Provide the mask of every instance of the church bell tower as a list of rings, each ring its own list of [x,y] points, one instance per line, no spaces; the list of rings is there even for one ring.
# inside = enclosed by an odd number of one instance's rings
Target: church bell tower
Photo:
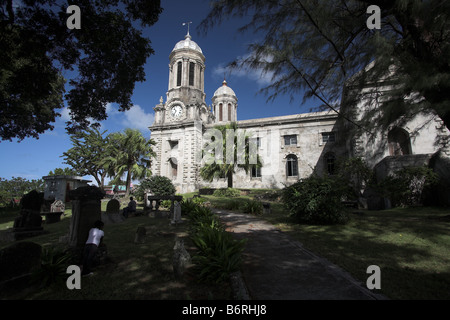
[[[156,154],[156,158],[152,160],[151,170],[153,175],[165,176],[172,180],[178,192],[189,192],[194,191],[197,185],[199,168],[200,164],[197,160],[198,154],[201,150],[202,135],[205,124],[213,123],[214,117],[205,101],[204,83],[205,57],[200,47],[192,39],[188,31],[184,39],[176,44],[169,56],[169,69],[168,90],[166,94],[166,102],[161,96],[160,103],[154,108],[155,114],[154,124],[150,127],[151,137],[156,143],[154,150]]]

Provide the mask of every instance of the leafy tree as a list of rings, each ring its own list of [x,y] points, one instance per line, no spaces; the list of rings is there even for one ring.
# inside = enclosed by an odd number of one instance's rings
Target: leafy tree
[[[347,158],[341,159],[338,162],[337,178],[341,180],[341,184],[348,187],[348,197],[353,200],[354,199],[358,199],[363,196],[363,193],[366,187],[374,184],[374,174],[373,170],[369,167],[363,159],[359,158]]]
[[[140,184],[136,191],[136,193],[139,198],[143,198],[146,191],[149,190],[156,196],[172,196],[176,194],[176,189],[172,182],[169,178],[162,176],[151,176],[151,177],[143,180]]]
[[[377,94],[368,100],[380,102],[380,108],[376,114],[370,114],[360,123],[355,123],[351,113],[342,116],[366,131],[379,123],[384,126],[423,111],[437,113],[449,129],[450,120],[450,2],[443,0],[342,0],[338,1],[296,0],[275,1],[269,0],[223,0],[212,2],[212,9],[200,26],[200,30],[206,31],[226,18],[250,16],[250,21],[241,27],[241,31],[252,30],[263,38],[249,46],[250,56],[231,62],[230,67],[257,69],[273,75],[272,83],[261,90],[272,100],[279,94],[289,94],[293,100],[300,93],[304,93],[303,102],[313,97],[319,99],[325,107],[339,112],[341,101],[347,105],[360,101],[367,94],[375,94],[362,89],[383,81],[384,93],[382,101]],[[377,5],[381,10],[381,29],[369,29],[366,23],[369,16],[366,11],[370,5]],[[345,85],[352,90],[343,91]]]
[[[64,175],[71,176],[77,176],[78,174],[78,172],[77,171],[67,167],[65,168],[57,168],[53,170],[55,171],[50,171],[48,174],[48,176]]]
[[[71,120],[66,123],[71,133],[88,126],[90,122],[88,118],[98,121],[106,119],[105,107],[108,102],[119,104],[119,111],[126,111],[132,106],[131,97],[136,81],[145,81],[144,65],[148,57],[154,53],[150,45],[150,40],[142,36],[142,32],[136,28],[136,21],[145,28],[156,23],[162,10],[159,0],[116,0],[100,1],[80,0],[75,3],[81,9],[81,29],[70,30],[66,25],[69,15],[65,12],[71,1],[65,2],[53,0],[29,0],[25,1],[1,0],[0,5],[0,93],[0,136],[2,140],[23,139],[27,137],[38,138],[44,131],[55,128],[52,124],[60,114],[56,110],[64,107],[63,100],[65,98],[70,109]],[[78,74],[69,80],[70,89],[65,96],[64,76],[74,69]]]
[[[250,150],[250,138],[249,132],[238,130],[237,123],[233,122],[228,124],[215,126],[214,129],[219,130],[222,136],[223,159],[218,162],[217,155],[213,155],[217,158],[212,163],[206,163],[200,170],[200,176],[205,180],[211,182],[215,179],[224,178],[226,176],[228,188],[233,188],[233,175],[237,168],[243,168],[247,174],[253,165],[255,165],[260,168],[262,165],[259,155],[256,155],[256,164],[251,164],[250,157],[251,159]],[[236,133],[231,144],[230,143],[231,148],[227,148],[227,130],[230,130]],[[244,140],[244,154],[239,154],[239,146],[238,141],[239,139]],[[207,145],[211,145],[218,142],[214,141],[215,142],[207,142]],[[239,161],[242,156],[244,161]]]
[[[151,158],[155,156],[152,146],[156,143],[150,139],[146,139],[138,129],[126,129],[123,133],[118,132],[112,133],[109,137],[109,142],[107,150],[108,157],[106,157],[102,163],[108,167],[108,175],[115,178],[120,177],[127,171],[126,182],[126,195],[128,195],[130,191],[131,179],[143,179],[151,175],[150,168]]]
[[[107,151],[109,150],[107,147],[109,140],[109,136],[103,136],[107,131],[100,132],[97,128],[91,129],[89,128],[84,131],[77,132],[70,137],[73,147],[63,153],[63,155],[65,163],[71,166],[75,172],[77,172],[82,176],[89,175],[93,176],[100,188],[103,188],[104,184],[104,180],[107,174],[108,166],[104,163],[104,159],[108,156]]]
[[[12,179],[8,180],[0,177],[0,204],[8,205],[12,199],[16,198],[20,198],[27,193],[33,190],[40,192],[44,192],[44,181],[41,179],[36,179],[28,180],[24,178],[20,177],[12,177]]]

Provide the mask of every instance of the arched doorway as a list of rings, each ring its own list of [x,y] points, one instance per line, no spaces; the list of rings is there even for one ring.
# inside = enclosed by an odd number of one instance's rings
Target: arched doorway
[[[411,150],[411,146],[410,137],[407,131],[401,128],[396,127],[389,131],[388,136],[389,155],[392,156],[407,155],[412,154]]]

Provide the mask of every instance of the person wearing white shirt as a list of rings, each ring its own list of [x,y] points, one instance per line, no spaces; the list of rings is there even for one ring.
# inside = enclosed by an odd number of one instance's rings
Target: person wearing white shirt
[[[98,248],[104,236],[104,231],[102,230],[104,225],[103,221],[97,220],[94,225],[94,227],[89,230],[89,234],[84,248],[82,264],[82,275],[91,275],[92,273],[91,271],[92,263],[98,250]]]

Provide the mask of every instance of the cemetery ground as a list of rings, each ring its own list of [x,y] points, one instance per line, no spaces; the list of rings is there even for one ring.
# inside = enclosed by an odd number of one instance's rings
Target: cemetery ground
[[[66,277],[62,282],[43,289],[28,290],[2,299],[90,299],[113,300],[166,299],[164,300],[232,299],[231,287],[226,283],[219,285],[198,282],[194,270],[187,270],[185,277],[179,281],[175,279],[172,267],[173,249],[175,242],[175,237],[184,238],[187,251],[193,256],[195,250],[188,237],[188,223],[169,225],[169,218],[151,218],[145,216],[131,216],[122,223],[106,224],[103,229],[105,233],[104,242],[108,251],[106,261],[93,270],[94,276],[81,277],[81,289],[68,290],[66,286]],[[44,247],[62,247],[58,239],[68,233],[71,214],[69,203],[60,222],[51,224],[43,224],[46,234],[21,240],[35,242]],[[17,213],[0,216],[0,231],[12,226]],[[140,225],[146,228],[145,242],[141,244],[134,244],[135,232]],[[102,203],[102,211],[106,212],[106,199]],[[0,249],[12,243],[0,242]],[[138,210],[143,208],[138,203]]]
[[[378,265],[381,270],[381,290],[373,290],[391,299],[450,299],[450,208],[423,207],[401,208],[380,211],[352,210],[350,221],[344,225],[308,225],[295,223],[290,220],[282,204],[274,199],[262,201],[271,203],[271,212],[259,214],[258,218],[267,220],[289,236],[302,243],[304,247],[336,264],[351,274],[357,280],[364,284],[369,276],[366,272],[368,265]],[[175,235],[186,239],[186,246],[191,256],[194,249],[188,238],[187,225],[169,226],[168,219],[157,219],[141,216],[129,218],[123,223],[105,225],[105,242],[108,248],[108,262],[96,268],[94,276],[82,278],[82,290],[68,290],[64,285],[58,289],[54,287],[12,298],[41,299],[232,299],[231,288],[227,285],[216,286],[197,282],[193,272],[185,281],[175,281],[171,263]],[[50,232],[44,235],[27,239],[45,246],[57,245],[59,237],[67,234],[70,217],[70,208],[66,208],[67,215],[62,218],[61,222],[43,226]],[[239,211],[245,201],[269,190],[254,190],[248,194],[233,198],[203,196],[214,207]],[[145,226],[148,231],[145,244],[134,244],[133,240],[137,226]],[[0,231],[12,225],[13,215],[0,216]],[[0,248],[9,244],[0,242]],[[107,203],[102,203],[103,212]],[[192,197],[194,193],[184,196]]]

